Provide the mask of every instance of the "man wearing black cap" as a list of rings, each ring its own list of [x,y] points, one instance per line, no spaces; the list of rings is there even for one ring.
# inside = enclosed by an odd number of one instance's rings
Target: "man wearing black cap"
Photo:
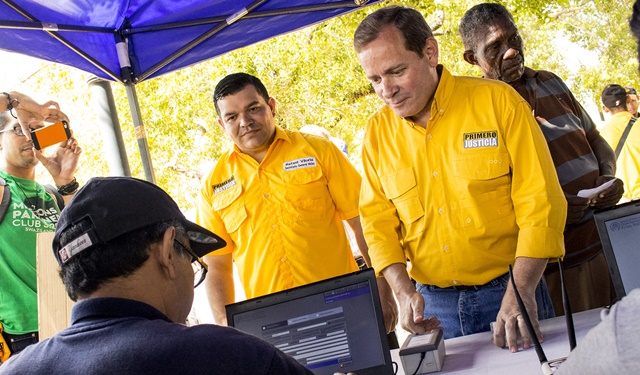
[[[71,299],[78,302],[72,309],[71,326],[51,338],[29,347],[0,367],[0,374],[19,373],[74,374],[250,374],[311,374],[304,367],[269,344],[229,328],[212,325],[182,326],[190,310],[194,295],[193,288],[204,279],[207,269],[200,257],[214,250],[225,246],[225,242],[213,233],[187,220],[176,204],[163,190],[147,182],[130,177],[92,178],[76,195],[60,216],[53,241],[54,254],[61,268],[60,275]]]
[[[623,195],[623,200],[631,200],[640,198],[640,172],[637,167],[640,157],[638,150],[640,143],[640,129],[634,125],[636,118],[628,111],[627,104],[627,91],[622,86],[615,84],[611,84],[604,88],[602,95],[603,110],[613,116],[601,131],[602,136],[611,146],[616,152],[616,162],[617,168],[616,173],[616,177],[620,178],[625,184],[625,191]],[[629,131],[625,137],[625,131],[629,127]]]

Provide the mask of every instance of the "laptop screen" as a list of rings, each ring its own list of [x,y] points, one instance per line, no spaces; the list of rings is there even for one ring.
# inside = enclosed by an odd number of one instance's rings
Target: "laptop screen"
[[[633,289],[640,287],[640,273],[638,269],[640,262],[640,211],[640,202],[632,201],[606,210],[598,211],[594,214],[604,251],[609,267],[616,294],[619,300]]]
[[[356,372],[360,375],[375,374],[392,374],[391,358],[384,325],[374,271],[368,269],[292,289],[226,306],[228,324],[243,332],[251,334],[272,344],[301,363],[317,375],[330,375],[336,372]]]

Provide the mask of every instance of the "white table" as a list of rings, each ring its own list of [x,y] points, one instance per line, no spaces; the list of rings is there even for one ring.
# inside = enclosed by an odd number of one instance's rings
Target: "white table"
[[[476,334],[445,340],[446,355],[442,371],[436,374],[511,375],[538,375],[542,374],[537,356],[534,348],[512,353],[507,349],[502,349],[495,346],[492,341],[490,331]],[[566,326],[565,316],[540,321],[540,325],[544,338],[542,345],[548,361],[568,356],[570,350]],[[574,323],[578,345],[580,341],[589,330],[600,322],[600,308],[574,314]],[[399,349],[391,350],[392,360],[398,364],[398,375],[405,375],[398,353]]]

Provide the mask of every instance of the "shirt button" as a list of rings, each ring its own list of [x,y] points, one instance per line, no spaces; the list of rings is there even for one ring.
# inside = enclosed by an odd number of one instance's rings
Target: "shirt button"
[[[452,280],[452,283],[455,285],[459,284],[458,283],[458,281],[456,280]]]
[[[428,134],[427,137],[427,139],[431,140],[433,138],[431,134]]]
[[[277,228],[277,225],[275,224],[273,225],[272,226],[273,229]]]
[[[263,195],[265,196],[263,197],[268,198],[269,196],[269,194],[267,193]]]
[[[444,208],[439,208],[438,211],[439,215],[440,214],[444,213]]]
[[[281,257],[281,262],[284,262],[282,263],[286,262],[286,258],[284,256],[282,259]]]
[[[466,221],[467,223],[471,223],[471,219],[469,218],[467,218]]]
[[[448,245],[444,245],[443,248],[443,249],[445,252],[449,250],[449,246]]]
[[[432,173],[433,177],[437,177],[438,176],[438,172],[436,171],[435,171]]]
[[[444,113],[444,109],[440,109],[439,111],[441,114]]]

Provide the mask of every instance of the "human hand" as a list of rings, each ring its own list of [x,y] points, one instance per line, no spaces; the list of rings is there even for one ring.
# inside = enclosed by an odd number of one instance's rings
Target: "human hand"
[[[385,324],[386,332],[387,333],[393,332],[398,322],[398,308],[391,288],[384,277],[377,277],[377,284],[379,292]]]
[[[518,351],[518,334],[522,339],[522,345],[523,349],[529,349],[532,345],[531,336],[529,332],[516,300],[513,290],[509,289],[505,294],[502,304],[497,316],[493,336],[494,345],[503,348],[507,346],[513,354]],[[531,294],[524,293],[520,291],[521,296],[530,318],[536,335],[541,343],[543,342],[543,337],[540,330],[537,312],[537,305],[535,299],[535,292]]]
[[[399,297],[398,300],[400,307],[400,322],[403,329],[411,333],[426,333],[436,328],[440,325],[440,321],[435,317],[424,319],[424,299],[420,293],[416,291],[412,292],[412,293]]]
[[[55,181],[56,185],[61,186],[67,184],[73,180],[75,174],[82,149],[79,147],[76,139],[72,137],[66,141],[62,142],[55,150],[52,155],[48,156],[45,155],[40,151],[33,148],[35,154],[38,159],[51,175]]]
[[[539,124],[542,124],[547,123],[547,120],[544,118],[540,116],[535,116],[535,114],[533,111],[532,113]]]
[[[573,224],[579,222],[583,216],[586,209],[588,208],[590,201],[588,198],[583,198],[576,195],[568,194],[565,193],[565,197],[567,201],[568,207],[567,217],[566,224]]]
[[[605,208],[613,206],[619,202],[624,192],[624,185],[622,180],[618,179],[613,176],[607,175],[600,175],[596,180],[596,186],[599,186],[606,182],[611,180],[615,180],[613,184],[608,188],[603,191],[596,197],[591,199],[590,206],[598,208]]]
[[[29,134],[31,128],[37,125],[41,125],[45,122],[57,122],[63,120],[69,122],[68,116],[60,110],[58,103],[54,101],[48,101],[43,104],[39,104],[30,97],[24,94],[17,92],[10,92],[12,99],[17,99],[18,103],[14,105],[15,112],[22,130],[25,135]]]

